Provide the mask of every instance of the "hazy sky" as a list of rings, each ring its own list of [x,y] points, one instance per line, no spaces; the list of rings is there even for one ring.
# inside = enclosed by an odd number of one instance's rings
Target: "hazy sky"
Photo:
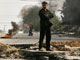
[[[18,16],[23,6],[24,7],[26,4],[28,7],[38,4],[38,0],[0,0],[0,30],[3,30],[5,25],[6,27],[5,28],[6,30],[11,29],[11,25],[10,22],[13,21],[19,22],[21,20]]]

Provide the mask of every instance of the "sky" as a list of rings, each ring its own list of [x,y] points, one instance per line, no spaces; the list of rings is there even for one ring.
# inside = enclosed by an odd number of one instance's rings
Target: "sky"
[[[22,8],[23,7],[26,5],[27,5],[27,8],[31,6],[37,5],[38,4],[38,0],[0,0],[0,30],[4,30],[4,27],[6,31],[9,29],[13,28],[12,27],[10,22],[13,21],[17,22],[17,23],[22,20],[21,19],[19,16],[19,15]]]

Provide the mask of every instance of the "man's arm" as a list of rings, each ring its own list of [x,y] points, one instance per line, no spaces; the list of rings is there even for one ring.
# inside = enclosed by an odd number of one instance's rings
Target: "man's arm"
[[[50,19],[54,17],[52,13],[51,13],[49,10],[47,15],[46,13],[46,17]]]
[[[52,13],[50,12],[49,18],[53,18],[54,17]]]
[[[41,9],[39,12],[39,14],[40,18],[44,18],[44,14],[43,16]]]
[[[45,14],[43,11],[39,11],[39,15],[41,19],[42,17],[44,20],[44,18],[48,19],[50,18],[46,15]]]
[[[39,11],[39,15],[41,19],[42,18],[50,19],[54,17],[52,13],[49,11],[47,11],[49,12],[45,14],[43,11]]]

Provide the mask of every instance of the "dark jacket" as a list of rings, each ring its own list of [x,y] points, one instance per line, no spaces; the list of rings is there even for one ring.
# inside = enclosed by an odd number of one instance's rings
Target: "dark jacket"
[[[49,21],[52,17],[53,19],[53,15],[47,8],[46,10],[42,9],[39,11],[40,21],[40,26],[49,27],[53,24]],[[47,15],[49,16],[46,16]]]

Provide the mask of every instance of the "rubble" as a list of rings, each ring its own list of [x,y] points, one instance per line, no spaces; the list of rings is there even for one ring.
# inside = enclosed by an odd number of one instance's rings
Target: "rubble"
[[[20,56],[20,53],[22,52],[18,51],[20,50],[15,47],[4,44],[0,43],[0,58],[19,58],[23,56]]]
[[[80,47],[80,41],[78,40],[75,40],[73,41],[62,42],[51,42],[51,45],[67,45],[73,47]]]
[[[44,42],[42,50],[44,51],[39,51],[38,47],[38,43],[37,43],[33,45],[29,45],[28,43],[28,47],[21,48],[20,49],[20,45],[22,47],[20,44],[19,49],[17,45],[17,47],[14,45],[12,45],[12,46],[0,43],[0,58],[5,58],[5,59],[9,58],[14,59],[21,59],[34,60],[39,59],[37,60],[41,59],[40,57],[45,57],[42,59],[45,59],[46,60],[55,58],[56,59],[61,59],[65,58],[66,60],[66,57],[76,56],[80,56],[80,48],[79,43],[80,41],[73,41],[69,42],[51,42],[51,47],[50,47],[52,51],[48,51],[50,52],[46,51],[45,44],[45,42]],[[35,56],[40,56],[38,57]]]

